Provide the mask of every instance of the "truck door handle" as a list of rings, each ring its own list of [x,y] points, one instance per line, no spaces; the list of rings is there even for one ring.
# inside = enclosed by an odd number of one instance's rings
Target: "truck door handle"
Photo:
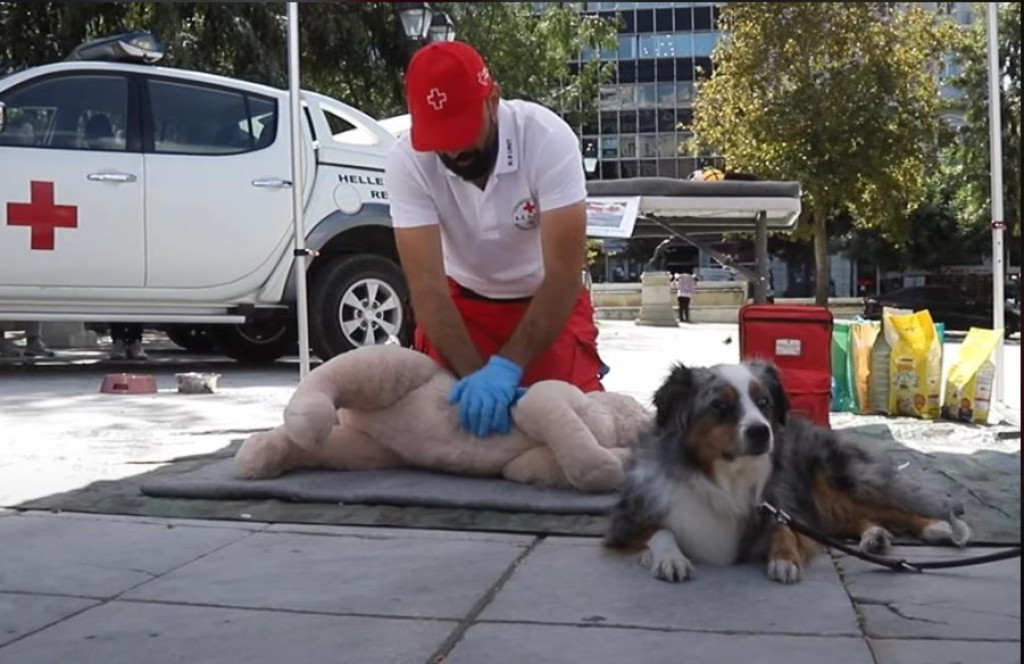
[[[91,173],[86,176],[89,181],[108,182],[119,182],[123,183],[134,182],[137,180],[136,176],[132,174],[117,172],[102,172],[98,173]]]
[[[260,178],[256,179],[251,182],[252,186],[263,188],[279,188],[290,187],[292,183],[290,181],[275,177],[269,178]]]

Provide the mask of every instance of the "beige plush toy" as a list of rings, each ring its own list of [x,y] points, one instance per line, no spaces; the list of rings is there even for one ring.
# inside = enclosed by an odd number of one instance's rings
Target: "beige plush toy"
[[[284,412],[284,423],[272,430],[255,434],[245,441],[235,457],[237,477],[266,479],[294,469],[374,470],[405,467],[474,476],[502,477],[517,482],[598,492],[615,490],[623,475],[623,467],[632,446],[651,420],[648,411],[630,396],[608,392],[584,393],[571,384],[548,380],[531,387],[512,409],[513,427],[509,434],[479,438],[459,427],[457,407],[448,404],[448,395],[456,379],[421,353],[395,345],[364,347],[339,355],[310,372],[299,384]]]

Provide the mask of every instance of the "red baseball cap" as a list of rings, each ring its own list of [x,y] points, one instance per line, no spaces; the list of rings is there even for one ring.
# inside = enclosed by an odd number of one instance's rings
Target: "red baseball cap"
[[[460,151],[472,145],[479,135],[483,125],[482,103],[493,90],[493,82],[484,59],[474,48],[463,42],[435,42],[414,53],[406,73],[406,97],[411,120],[411,139],[413,148],[418,151]]]

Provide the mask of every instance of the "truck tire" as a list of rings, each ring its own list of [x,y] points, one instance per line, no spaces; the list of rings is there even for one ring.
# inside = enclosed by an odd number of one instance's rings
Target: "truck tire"
[[[408,288],[403,273],[396,263],[384,257],[368,254],[332,256],[311,275],[309,321],[311,345],[314,353],[324,362],[337,355],[362,346],[382,344],[394,336],[404,347],[411,344],[413,328]]]
[[[257,363],[272,362],[283,356],[297,352],[297,334],[295,321],[282,317],[241,324],[219,324],[210,326],[209,334],[217,349],[227,357],[243,363]]]

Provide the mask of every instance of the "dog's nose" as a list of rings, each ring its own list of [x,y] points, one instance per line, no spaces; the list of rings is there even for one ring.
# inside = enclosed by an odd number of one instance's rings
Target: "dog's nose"
[[[766,424],[758,423],[746,427],[745,434],[748,454],[755,455],[760,455],[766,453],[769,449],[771,438],[771,430]]]

